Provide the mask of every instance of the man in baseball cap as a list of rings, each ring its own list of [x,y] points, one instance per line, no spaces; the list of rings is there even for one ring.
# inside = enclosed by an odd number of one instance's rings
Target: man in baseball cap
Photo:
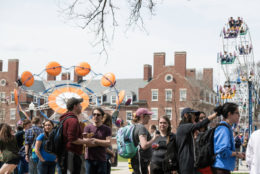
[[[181,118],[184,119],[185,114],[191,114],[195,116],[193,119],[191,117],[190,120],[191,118],[193,123],[198,121],[199,119],[200,111],[197,111],[190,108],[184,108],[181,113]]]
[[[136,112],[136,116],[147,115],[151,115],[154,113],[150,111],[146,108],[139,108]]]

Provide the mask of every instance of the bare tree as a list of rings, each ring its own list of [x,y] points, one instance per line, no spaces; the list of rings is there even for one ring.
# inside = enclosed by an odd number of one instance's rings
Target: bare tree
[[[62,12],[69,16],[70,19],[74,19],[79,20],[78,26],[84,29],[89,29],[90,31],[95,33],[96,37],[93,46],[100,45],[102,46],[100,53],[101,54],[105,53],[108,57],[107,49],[107,45],[111,42],[108,42],[113,39],[115,28],[119,26],[116,18],[116,14],[119,13],[120,7],[118,7],[114,4],[121,4],[117,1],[109,0],[66,0],[68,1],[64,8],[62,6]],[[147,9],[152,15],[154,14],[155,0],[127,0],[129,7],[130,11],[128,23],[128,27],[135,25],[140,26],[144,29],[144,24],[141,12],[142,9]],[[109,32],[112,28],[111,34],[107,34],[111,32]]]

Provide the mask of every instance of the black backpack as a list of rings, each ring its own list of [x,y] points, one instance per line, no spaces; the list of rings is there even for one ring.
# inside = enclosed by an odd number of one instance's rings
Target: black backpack
[[[178,152],[177,150],[176,137],[173,133],[169,138],[169,143],[167,145],[167,154],[166,152],[165,157],[163,161],[162,166],[164,172],[169,172],[174,171],[179,169],[178,162],[178,158],[177,154]]]
[[[64,121],[68,119],[68,118],[72,118],[74,116],[69,116],[67,117],[56,125],[52,130],[49,135],[45,140],[44,150],[49,153],[56,154],[54,155],[60,156],[64,150],[63,135],[63,125]]]
[[[229,128],[227,124],[221,123],[222,124],[218,124],[215,128],[212,128],[204,132],[200,132],[197,137],[195,141],[194,139],[195,144],[194,147],[195,152],[193,153],[195,154],[194,159],[195,160],[194,167],[199,168],[205,168],[205,167],[213,165],[214,161],[215,161],[216,155],[214,152],[214,135],[215,129],[219,126],[225,126],[228,128]]]

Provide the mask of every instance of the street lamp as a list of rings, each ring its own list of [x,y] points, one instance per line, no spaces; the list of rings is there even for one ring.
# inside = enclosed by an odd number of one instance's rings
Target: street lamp
[[[33,111],[35,110],[35,106],[33,102],[32,101],[29,105],[30,117],[31,121],[33,116]]]

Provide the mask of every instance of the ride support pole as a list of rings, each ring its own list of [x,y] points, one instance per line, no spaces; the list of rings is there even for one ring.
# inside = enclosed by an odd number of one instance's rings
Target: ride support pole
[[[248,110],[249,112],[248,111],[249,115],[249,138],[251,136],[252,132],[252,81],[248,81],[249,96],[249,106]]]

